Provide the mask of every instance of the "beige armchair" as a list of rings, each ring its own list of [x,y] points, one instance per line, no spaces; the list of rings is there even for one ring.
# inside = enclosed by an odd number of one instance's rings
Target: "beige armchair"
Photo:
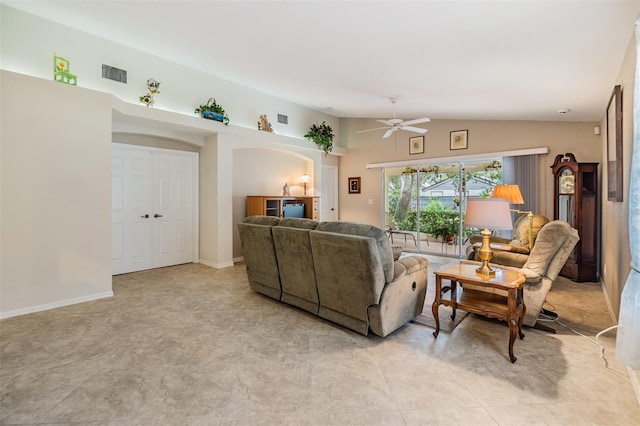
[[[530,221],[528,215],[521,215],[514,224],[513,239],[510,239],[492,236],[490,240],[494,254],[490,262],[495,264],[521,268],[527,261],[531,250],[542,227],[549,223],[549,219],[542,215],[534,215],[531,221],[533,225],[530,233]],[[469,238],[470,245],[467,249],[467,259],[479,261],[476,249],[481,241],[482,237],[473,235]]]
[[[561,269],[569,257],[574,247],[579,240],[578,232],[565,221],[554,220],[544,225],[540,230],[524,265],[516,270],[525,274],[524,297],[526,311],[523,323],[524,325],[549,331],[553,330],[536,323],[539,314],[550,290]],[[473,288],[487,292],[486,288]],[[465,263],[481,263],[467,261]],[[493,264],[498,267],[504,266]]]

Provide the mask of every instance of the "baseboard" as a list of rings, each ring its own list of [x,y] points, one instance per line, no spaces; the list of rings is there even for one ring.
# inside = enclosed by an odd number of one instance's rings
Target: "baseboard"
[[[605,303],[610,316],[610,318],[613,324],[617,324],[617,317],[614,312],[613,308],[607,293],[604,283],[605,282],[601,279],[600,281],[601,287],[602,292],[604,297]]]
[[[234,265],[235,263],[244,262],[244,257],[243,256],[239,257],[233,258]]]
[[[214,267],[212,268],[220,269],[234,266],[234,262],[233,261],[220,263],[216,263],[212,262],[202,259],[200,259],[199,262],[207,266]]]
[[[113,297],[113,291],[106,292],[75,298],[62,300],[50,303],[23,308],[5,312],[0,312],[0,319],[4,319],[17,316],[43,311],[90,301],[111,297]]]
[[[640,408],[640,371],[636,371],[631,368],[632,367],[627,366],[627,370],[632,383],[633,388],[637,399],[638,405]]]

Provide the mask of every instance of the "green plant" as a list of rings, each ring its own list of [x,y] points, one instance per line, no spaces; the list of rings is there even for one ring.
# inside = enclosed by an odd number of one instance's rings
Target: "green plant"
[[[227,126],[229,122],[229,118],[224,108],[216,102],[215,98],[210,98],[206,104],[200,106],[195,109],[194,113],[199,114],[204,118],[210,119],[214,119],[212,113],[216,113],[222,115],[222,122]]]
[[[332,151],[333,147],[333,137],[334,137],[332,128],[324,121],[319,125],[313,124],[310,128],[307,134],[304,135],[305,138],[314,142],[325,152],[325,156]]]
[[[459,229],[460,219],[458,211],[444,207],[442,203],[436,199],[432,199],[426,208],[420,210],[420,233],[429,234],[436,239],[446,239],[452,236],[458,237],[459,233]],[[417,230],[417,212],[414,210],[409,210],[406,219],[398,224],[398,229]],[[472,231],[464,227],[463,231],[465,238]]]

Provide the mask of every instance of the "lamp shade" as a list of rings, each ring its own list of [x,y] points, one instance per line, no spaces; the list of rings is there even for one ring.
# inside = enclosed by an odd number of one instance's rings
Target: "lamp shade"
[[[299,179],[300,182],[307,183],[311,181],[311,179],[309,175],[305,174],[303,174]]]
[[[498,185],[494,187],[492,197],[495,198],[502,198],[507,199],[510,204],[524,204],[524,200],[518,185]]]
[[[512,223],[509,203],[507,199],[501,198],[471,198],[467,200],[467,206],[464,224],[468,227],[491,229],[497,229],[508,230],[512,229]]]

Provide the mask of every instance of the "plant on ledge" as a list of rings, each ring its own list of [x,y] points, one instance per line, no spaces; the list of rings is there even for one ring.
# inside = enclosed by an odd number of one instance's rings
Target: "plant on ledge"
[[[314,142],[325,152],[325,156],[332,151],[333,147],[333,137],[334,137],[332,128],[324,121],[319,125],[313,124],[310,128],[307,134],[304,135],[305,138]]]
[[[216,103],[215,98],[210,98],[205,105],[200,105],[194,112],[201,115],[204,118],[222,122],[227,126],[229,122],[229,118],[225,111],[223,107]]]

